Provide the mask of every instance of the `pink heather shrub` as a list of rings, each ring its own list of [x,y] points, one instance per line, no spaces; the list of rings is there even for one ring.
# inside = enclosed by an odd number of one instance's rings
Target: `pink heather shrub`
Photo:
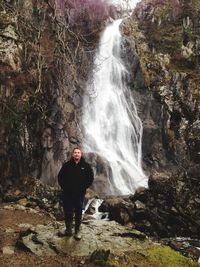
[[[111,9],[111,5],[105,0],[48,0],[51,4],[56,10],[58,15],[64,15],[66,21],[70,26],[74,26],[83,25],[91,27],[106,20],[110,15],[111,10],[113,13],[113,6]]]

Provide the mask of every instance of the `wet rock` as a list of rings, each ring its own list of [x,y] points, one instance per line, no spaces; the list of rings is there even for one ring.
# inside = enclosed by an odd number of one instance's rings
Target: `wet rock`
[[[114,220],[122,224],[126,224],[129,222],[133,221],[134,213],[134,209],[135,205],[128,200],[123,200],[123,198],[118,198],[120,197],[116,198],[106,199],[99,208],[99,211],[104,212],[108,212],[109,214],[109,218],[110,220]]]
[[[89,215],[91,215],[95,214],[96,210],[96,200],[95,199],[91,201],[88,208],[87,209],[85,213]]]
[[[37,225],[34,229],[30,229],[21,232],[17,245],[31,251],[37,255],[54,255],[58,253],[71,255],[74,256],[86,256],[90,254],[96,250],[111,250],[114,254],[119,255],[126,251],[141,250],[146,249],[153,243],[145,237],[140,233],[134,231],[129,228],[120,225],[113,221],[91,220],[82,224],[81,233],[82,231],[82,239],[78,242],[72,237],[61,236],[58,234],[64,230],[64,224],[59,224]]]
[[[138,188],[133,196],[130,197],[130,200],[133,201],[138,200],[142,202],[146,202],[148,199],[148,191],[149,193],[148,189],[144,188]]]
[[[165,190],[164,185],[169,186],[170,186],[169,179],[170,181],[170,176],[165,173],[155,172],[149,177],[149,183],[148,181],[149,186],[151,189],[156,191]],[[172,189],[173,191],[173,188]],[[175,188],[174,189],[175,191]]]
[[[105,265],[108,259],[110,254],[110,250],[106,250],[100,249],[102,250],[96,250],[92,253],[90,257],[90,261],[96,264],[101,265]]]
[[[199,240],[188,239],[186,238],[176,238],[178,239],[174,239],[167,241],[169,240],[162,240],[163,243],[168,245],[169,246],[173,249],[179,252],[183,255],[192,259],[195,261],[198,261],[200,257],[200,244]]]
[[[135,203],[134,214],[133,221],[135,221],[135,222],[139,220],[145,219],[147,216],[147,212],[148,214],[147,208],[145,204],[138,200],[133,203]]]
[[[137,210],[141,210],[145,209],[145,204],[138,200],[136,201],[135,202],[135,209]]]
[[[155,235],[155,232],[153,232],[153,228],[149,220],[142,219],[138,221],[133,222],[135,223],[134,224],[136,228],[137,229],[145,233],[148,233],[150,235]]]
[[[142,232],[138,231],[134,229],[130,229],[132,230],[129,232],[128,231],[124,233],[118,235],[124,237],[129,237],[136,238],[142,240],[146,239],[148,237]]]
[[[97,219],[97,220],[104,219],[108,219],[108,212],[103,212],[99,211],[99,207],[100,207],[103,201],[104,200],[100,199],[94,198],[96,199],[89,199],[85,207],[84,214],[84,220]]]
[[[113,220],[117,221],[122,224],[126,224],[130,223],[137,229],[151,236],[164,237],[177,236],[175,235],[184,236],[189,236],[198,237],[200,228],[199,221],[199,213],[194,206],[198,204],[198,197],[193,197],[187,200],[188,205],[185,205],[185,196],[181,196],[185,190],[185,183],[183,188],[178,191],[178,187],[175,180],[161,174],[161,179],[158,178],[158,174],[156,174],[154,179],[150,183],[150,188],[139,191],[134,195],[129,198],[120,198],[118,197],[105,200],[100,207],[99,210],[103,212],[108,212],[108,217]],[[191,206],[194,213],[192,218],[185,214],[191,213]]]

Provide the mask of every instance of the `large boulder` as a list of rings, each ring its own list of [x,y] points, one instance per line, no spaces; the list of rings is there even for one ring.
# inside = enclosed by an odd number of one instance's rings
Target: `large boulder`
[[[200,228],[199,211],[197,207],[199,204],[199,197],[197,197],[197,191],[195,191],[192,185],[188,183],[186,184],[183,179],[182,183],[179,179],[171,178],[166,173],[158,174],[150,177],[148,189],[142,188],[138,189],[134,195],[128,198],[119,197],[104,200],[104,201],[98,210],[109,213],[109,218],[123,224],[132,224],[133,227],[151,236],[164,237],[181,236],[199,238]]]

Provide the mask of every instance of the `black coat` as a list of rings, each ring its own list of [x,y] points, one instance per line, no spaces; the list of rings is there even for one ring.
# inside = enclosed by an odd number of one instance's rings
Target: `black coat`
[[[65,195],[66,194],[83,194],[85,193],[87,188],[91,185],[94,179],[94,176],[93,171],[90,165],[82,158],[81,159],[79,163],[77,165],[73,158],[72,159],[65,163],[64,164],[61,169],[58,175],[58,182],[60,186],[63,190]]]

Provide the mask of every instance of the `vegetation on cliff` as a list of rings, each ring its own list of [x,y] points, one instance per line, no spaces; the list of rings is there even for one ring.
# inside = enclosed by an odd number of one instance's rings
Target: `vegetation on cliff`
[[[158,53],[168,54],[170,57],[170,61],[169,68],[173,69],[176,71],[182,71],[187,73],[195,82],[199,83],[200,50],[199,40],[200,26],[199,20],[200,16],[200,5],[198,0],[192,1],[188,1],[180,0],[182,1],[171,0],[165,1],[159,0],[157,1],[143,1],[139,7],[135,9],[135,14],[139,21],[138,27],[145,33],[146,40],[150,49],[155,51]],[[194,90],[195,95],[200,101],[197,88],[196,87]]]
[[[136,40],[136,48],[138,52],[146,84],[150,90],[157,93],[157,97],[160,98],[160,102],[165,106],[168,113],[165,124],[168,128],[167,133],[163,135],[168,138],[163,143],[171,152],[175,153],[175,141],[180,140],[181,136],[186,140],[185,150],[189,152],[189,155],[185,155],[186,158],[197,163],[199,160],[197,149],[195,153],[194,141],[199,148],[199,140],[197,132],[195,130],[198,124],[200,97],[199,91],[200,81],[199,71],[200,65],[200,47],[199,30],[200,32],[199,17],[200,12],[199,5],[199,1],[177,1],[173,0],[165,1],[160,0],[150,1],[142,1],[137,7],[134,13],[130,28],[126,27],[124,30],[126,34],[131,35],[131,28]]]

